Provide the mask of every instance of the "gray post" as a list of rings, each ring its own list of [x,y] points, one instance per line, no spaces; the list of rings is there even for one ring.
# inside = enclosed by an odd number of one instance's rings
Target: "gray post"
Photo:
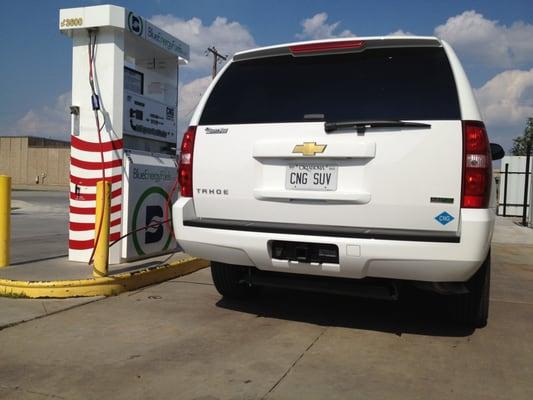
[[[530,173],[530,189],[529,198],[530,202],[529,213],[529,227],[532,228],[533,228],[533,173]]]
[[[504,189],[503,208],[503,216],[506,217],[507,198],[508,178],[509,174],[508,173],[509,164],[507,163],[505,164],[504,177],[504,186],[503,191]]]
[[[528,226],[527,217],[528,206],[529,184],[531,178],[530,169],[530,164],[531,144],[532,144],[530,139],[527,144],[526,151],[526,167],[525,172],[524,195],[523,211],[522,220],[522,226]],[[530,200],[530,209],[531,207],[531,197]]]

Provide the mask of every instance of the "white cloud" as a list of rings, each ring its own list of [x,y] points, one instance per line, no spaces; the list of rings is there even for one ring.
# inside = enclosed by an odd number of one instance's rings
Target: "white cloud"
[[[515,68],[533,62],[533,25],[517,21],[510,26],[500,24],[495,20],[489,20],[474,10],[470,10],[448,19],[445,24],[435,28],[435,35],[449,42],[462,58],[473,64],[485,64],[492,67],[507,68]]]
[[[336,22],[329,24],[327,22],[328,14],[324,12],[313,15],[315,16],[303,20],[301,24],[303,29],[301,33],[296,34],[296,37],[300,39],[324,39],[338,37],[349,37],[356,35],[349,30],[344,30],[338,33],[335,32],[340,24],[340,22]]]
[[[210,69],[212,64],[212,56],[206,57],[205,52],[208,47],[214,46],[219,50],[221,54],[230,56],[239,51],[252,48],[257,46],[254,39],[248,29],[239,23],[223,17],[216,17],[214,21],[209,25],[204,25],[201,19],[196,17],[186,20],[170,15],[156,15],[151,18],[151,22],[190,45],[191,53],[191,59],[189,64],[186,68],[188,71],[192,69],[207,73]]]
[[[47,137],[64,140],[69,138],[70,127],[69,108],[71,101],[71,91],[59,95],[52,106],[45,106],[36,110],[32,109],[27,112],[23,117],[16,122],[14,129],[14,134],[19,135],[26,135]]]
[[[186,84],[180,84],[179,91],[178,114],[178,134],[181,135],[186,129],[194,111],[203,94],[211,82],[211,76],[206,76],[192,81]]]
[[[486,121],[490,124],[502,127],[516,125],[524,125],[527,118],[533,116],[533,68],[529,70],[510,70],[502,72],[491,79],[480,88],[474,91],[480,107]]]
[[[416,35],[408,31],[405,31],[401,29],[398,30],[390,33],[386,36],[413,36]]]

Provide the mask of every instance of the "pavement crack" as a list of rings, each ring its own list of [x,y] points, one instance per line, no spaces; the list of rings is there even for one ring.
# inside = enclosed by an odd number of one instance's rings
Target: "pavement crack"
[[[198,282],[182,280],[175,280],[173,281],[168,281],[165,283],[175,283],[173,284],[179,283],[192,284],[197,285],[214,286],[214,284],[212,283]]]
[[[285,372],[275,383],[261,399],[262,400],[266,399],[279,385],[296,365],[303,357],[317,342],[321,338],[328,328],[326,327],[319,333],[309,345],[293,362]]]
[[[58,399],[66,399],[65,397],[50,393],[43,392],[32,390],[25,389],[19,386],[10,386],[0,385],[0,389],[5,389],[15,391],[19,391],[31,394],[42,396],[47,398]]]
[[[30,319],[9,323],[4,325],[0,325],[0,331],[17,326],[22,324],[40,319],[46,317],[61,313],[67,311],[90,304],[103,300],[107,299],[109,297],[99,297],[101,298],[92,299],[89,301],[78,304],[75,304],[71,306],[48,313],[44,315],[40,315]]]
[[[46,315],[48,315],[48,312],[45,306],[44,302],[41,302],[41,304]]]

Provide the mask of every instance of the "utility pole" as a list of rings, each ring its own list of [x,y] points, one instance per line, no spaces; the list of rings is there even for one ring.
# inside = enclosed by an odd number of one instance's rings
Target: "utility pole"
[[[220,60],[227,60],[227,55],[225,56],[221,55],[214,46],[207,48],[205,55],[208,56],[210,52],[213,56],[212,77],[212,79],[214,79],[217,73],[217,66]]]

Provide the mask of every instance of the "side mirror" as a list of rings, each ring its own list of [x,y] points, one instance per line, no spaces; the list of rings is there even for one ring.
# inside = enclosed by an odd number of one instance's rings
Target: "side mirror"
[[[499,144],[491,143],[490,142],[490,146],[492,158],[493,162],[494,161],[502,159],[505,155],[505,151],[504,150]]]

